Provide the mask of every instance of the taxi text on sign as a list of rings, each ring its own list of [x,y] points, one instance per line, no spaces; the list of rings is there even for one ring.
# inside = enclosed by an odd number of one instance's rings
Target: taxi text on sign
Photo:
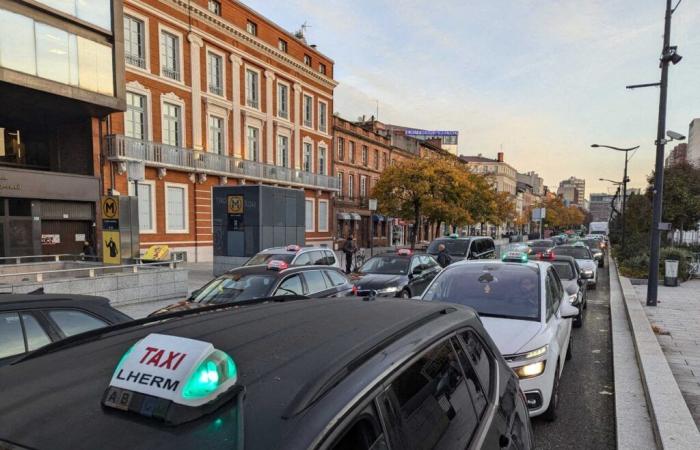
[[[244,210],[244,199],[242,195],[229,195],[227,198],[228,214],[243,214]]]
[[[182,390],[193,370],[215,349],[211,343],[174,336],[153,333],[135,344],[121,365],[115,372],[110,383],[111,386],[175,401],[180,401]]]

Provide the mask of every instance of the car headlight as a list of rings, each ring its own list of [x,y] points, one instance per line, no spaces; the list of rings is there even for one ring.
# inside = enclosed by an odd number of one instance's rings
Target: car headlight
[[[537,362],[518,367],[513,368],[514,372],[515,372],[519,379],[526,379],[535,377],[540,375],[544,372],[546,364],[546,360]]]
[[[381,289],[376,290],[376,293],[379,294],[384,294],[395,293],[399,291],[399,287],[397,286],[391,286],[393,287],[388,287]]]
[[[541,347],[528,352],[524,355],[525,359],[530,359],[538,357],[543,355],[547,353],[548,347],[547,345]]]
[[[591,270],[583,270],[582,273],[587,276],[591,276],[593,275],[593,271]]]

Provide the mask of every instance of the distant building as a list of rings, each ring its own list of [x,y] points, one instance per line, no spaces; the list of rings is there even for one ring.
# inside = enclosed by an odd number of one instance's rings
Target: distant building
[[[700,118],[696,118],[691,121],[689,127],[688,139],[687,148],[687,161],[691,164],[697,167],[700,167]]]
[[[460,156],[459,158],[466,163],[472,172],[490,175],[493,179],[493,184],[498,192],[506,192],[514,196],[516,195],[517,179],[517,171],[511,166],[504,161],[504,152],[499,152],[496,159],[484,157],[480,154],[476,156]]]
[[[688,144],[684,143],[676,145],[666,158],[665,163],[666,168],[672,167],[687,162],[687,156]]]
[[[427,130],[410,128],[397,125],[385,124],[386,127],[390,134],[409,137],[421,141],[438,141],[441,148],[456,156],[458,153],[458,131],[438,130]]]
[[[572,177],[568,179],[560,182],[557,194],[562,196],[564,200],[569,202],[569,204],[576,205],[583,208],[585,207],[585,180]]]
[[[615,201],[614,205],[617,211],[621,211],[622,207],[622,199],[621,195],[618,195],[606,193],[590,193],[589,209],[593,222],[602,221],[608,221],[610,218],[613,202],[613,198]],[[637,188],[627,188],[627,199],[631,195],[641,195],[641,189]]]
[[[517,173],[517,181],[524,183],[532,187],[532,193],[539,196],[544,195],[544,182],[543,178],[539,176],[536,172],[532,171],[526,173]]]

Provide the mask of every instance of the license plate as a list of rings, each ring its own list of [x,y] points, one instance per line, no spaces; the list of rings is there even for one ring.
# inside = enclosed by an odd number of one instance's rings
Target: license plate
[[[104,401],[104,405],[110,407],[122,410],[127,411],[129,410],[129,406],[133,397],[133,392],[126,390],[114,387],[110,387],[108,391]]]

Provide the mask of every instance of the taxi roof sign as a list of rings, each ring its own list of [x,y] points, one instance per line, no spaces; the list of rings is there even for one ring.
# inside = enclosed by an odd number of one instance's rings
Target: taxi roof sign
[[[286,269],[290,266],[285,261],[279,260],[272,260],[267,264],[267,268],[268,270],[272,270],[281,271]]]
[[[190,407],[197,407],[208,403],[237,383],[237,368],[230,356],[214,347],[211,343],[182,337],[152,333],[132,346],[122,357],[116,368],[105,396],[104,405],[120,409],[131,410],[129,404],[134,393],[145,394],[145,397],[156,400],[167,400],[173,403]],[[119,400],[115,397],[124,398],[124,392],[128,393],[129,401]],[[117,394],[110,394],[116,390]]]
[[[404,256],[409,256],[413,253],[411,249],[404,248],[397,250],[397,255]]]
[[[509,251],[502,256],[502,261],[507,262],[520,262],[524,263],[528,262],[528,254],[524,252],[518,251]]]

